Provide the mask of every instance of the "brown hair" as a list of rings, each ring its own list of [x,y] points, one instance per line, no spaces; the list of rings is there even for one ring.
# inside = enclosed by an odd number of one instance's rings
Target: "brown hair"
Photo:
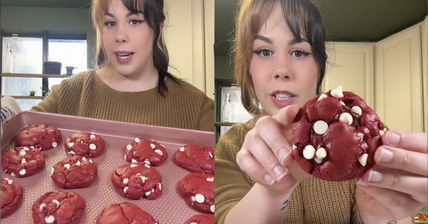
[[[234,72],[236,80],[241,89],[241,100],[245,109],[249,112],[255,115],[259,114],[258,103],[252,79],[249,71],[250,61],[253,53],[251,47],[256,36],[262,26],[266,21],[275,4],[280,3],[284,17],[291,31],[296,39],[302,39],[302,35],[307,39],[312,48],[313,54],[319,70],[319,74],[317,84],[317,93],[320,93],[321,84],[324,76],[327,57],[324,44],[325,40],[325,35],[320,14],[316,7],[308,0],[242,0],[238,16],[236,18],[236,27],[232,50],[234,66]]]
[[[177,83],[177,78],[175,77],[167,71],[169,66],[169,58],[167,49],[163,37],[161,27],[165,21],[164,6],[163,0],[121,0],[125,7],[131,12],[136,13],[142,11],[147,22],[150,27],[154,32],[153,59],[154,66],[158,70],[159,78],[157,89],[159,93],[163,96],[167,89],[165,82],[166,77],[171,79]],[[104,47],[102,44],[102,35],[101,31],[103,24],[105,14],[108,10],[110,0],[93,0],[92,5],[92,18],[96,27],[97,39],[97,63],[99,67],[103,66],[106,60],[106,55]]]

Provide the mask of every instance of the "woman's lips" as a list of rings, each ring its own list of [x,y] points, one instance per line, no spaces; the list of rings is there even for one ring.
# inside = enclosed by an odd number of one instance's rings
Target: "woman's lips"
[[[279,107],[282,108],[290,105],[295,104],[296,97],[295,95],[288,92],[277,91],[272,94],[271,93],[271,98],[274,104]]]
[[[132,59],[132,57],[134,53],[132,52],[115,52],[117,62],[121,64],[125,64],[130,62]]]

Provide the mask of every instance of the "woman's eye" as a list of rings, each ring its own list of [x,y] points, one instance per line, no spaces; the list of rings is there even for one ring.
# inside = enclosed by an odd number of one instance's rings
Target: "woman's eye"
[[[104,21],[104,26],[108,27],[112,27],[115,26],[116,23],[111,21],[106,21],[105,23]]]
[[[269,57],[273,55],[273,52],[270,50],[266,49],[263,49],[254,51],[257,55],[264,57]]]
[[[306,57],[306,56],[310,55],[310,53],[300,50],[295,50],[291,52],[291,55],[298,58],[302,57]]]
[[[134,25],[140,24],[145,21],[143,20],[131,20],[130,19],[129,24]]]

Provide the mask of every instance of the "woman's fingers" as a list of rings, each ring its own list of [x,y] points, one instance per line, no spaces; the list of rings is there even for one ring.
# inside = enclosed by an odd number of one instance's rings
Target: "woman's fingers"
[[[376,163],[389,168],[396,169],[423,176],[428,177],[428,154],[397,148],[389,146],[380,146],[376,151],[374,156]]]
[[[364,186],[364,185],[368,184],[373,187],[381,188],[387,190],[393,190],[405,194],[412,199],[421,203],[427,203],[428,185],[428,178],[420,176],[414,176],[401,172],[388,169],[389,170],[378,168],[367,171],[362,178],[358,183]]]
[[[264,169],[267,173],[271,175],[275,180],[282,178],[286,174],[287,170],[281,165],[277,158],[266,143],[264,139],[259,135],[257,131],[250,131],[247,135],[245,140],[244,147],[252,156]]]
[[[237,163],[241,170],[244,172],[251,178],[258,183],[262,184],[263,185],[272,185],[275,181],[274,177],[267,172],[261,164],[259,164],[249,151],[241,149],[238,153],[236,157]]]
[[[388,131],[382,138],[383,141],[385,145],[394,146],[392,147],[402,148],[413,151],[427,154],[428,152],[428,135],[425,133],[413,132],[403,131],[399,131],[393,130],[395,131]]]

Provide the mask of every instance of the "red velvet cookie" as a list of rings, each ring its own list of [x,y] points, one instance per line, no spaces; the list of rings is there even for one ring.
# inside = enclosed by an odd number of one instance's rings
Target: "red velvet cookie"
[[[117,167],[111,177],[111,180],[116,190],[123,196],[127,198],[133,199],[137,199],[144,198],[151,200],[158,198],[162,192],[162,180],[161,176],[158,171],[148,165],[144,163],[134,163],[130,164],[127,164]]]
[[[214,175],[210,174],[198,173],[191,173],[182,178],[177,185],[177,191],[183,198],[188,205],[190,207],[198,211],[208,213],[214,213],[215,208],[214,201]]]
[[[59,130],[55,127],[50,125],[42,124],[37,125],[32,125],[21,130],[16,136],[16,142],[15,140],[17,146],[33,146],[37,148],[41,148],[43,150],[48,150],[56,147],[60,144],[61,140],[61,134]]]
[[[79,133],[75,133],[66,139],[64,143],[65,149],[66,150],[68,154],[74,155],[78,155],[86,157],[93,158],[98,156],[104,152],[105,147],[105,143],[103,139],[98,135],[91,133],[85,133],[81,132]]]
[[[131,203],[127,202],[123,202],[116,204],[112,204],[104,208],[98,216],[97,219],[96,224],[158,224],[158,222],[152,217],[153,216],[139,207]]]
[[[214,215],[210,214],[197,214],[188,219],[184,224],[214,224]]]
[[[293,135],[293,157],[305,171],[321,179],[332,181],[343,181],[361,177],[365,171],[371,168],[375,162],[373,157],[375,151],[382,143],[381,137],[386,130],[384,125],[374,111],[364,102],[362,98],[351,92],[343,92],[341,86],[309,101],[303,106],[295,117],[292,129]]]
[[[93,160],[77,155],[65,159],[55,164],[52,168],[52,180],[59,186],[66,189],[77,188],[82,188],[87,187],[93,183],[97,177],[97,169],[96,165],[91,161]]]
[[[25,146],[16,147],[9,150],[5,152],[2,156],[2,168],[4,172],[13,175],[11,176],[24,177],[30,176],[38,172],[44,168],[45,164],[45,157],[43,152],[39,148],[35,148],[32,146],[29,147]]]
[[[85,209],[86,205],[85,200],[78,194],[74,192],[53,191],[44,194],[35,201],[32,208],[34,224],[48,224],[52,223],[59,224],[78,224],[81,220],[85,213]]]
[[[149,140],[141,138],[135,138],[133,141],[124,147],[125,156],[123,157],[129,162],[134,163],[139,162],[143,162],[149,165],[154,166],[159,166],[167,160],[168,154],[165,147],[153,140]]]
[[[207,173],[214,174],[214,158],[213,156],[214,152],[214,148],[212,147],[200,146],[202,145],[189,144],[191,145],[186,145],[182,146],[175,152],[174,157],[174,162],[179,166],[190,171],[195,172]]]
[[[8,178],[3,178],[1,182],[1,218],[7,217],[8,216],[14,212],[21,204],[22,203],[23,191],[22,187],[16,182]]]

